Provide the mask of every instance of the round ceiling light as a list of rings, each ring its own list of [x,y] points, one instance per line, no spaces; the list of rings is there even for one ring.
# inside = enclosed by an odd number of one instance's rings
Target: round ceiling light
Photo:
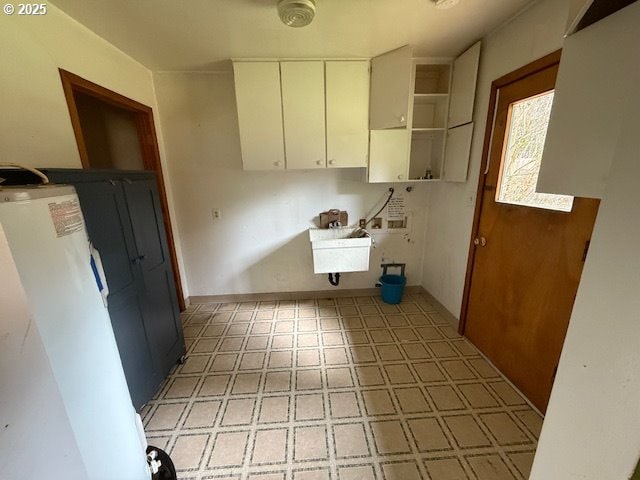
[[[303,27],[311,23],[314,17],[316,9],[315,0],[280,0],[278,4],[278,13],[280,18],[284,24],[293,27]]]
[[[434,0],[436,8],[441,9],[448,9],[453,7],[459,3],[459,0]]]

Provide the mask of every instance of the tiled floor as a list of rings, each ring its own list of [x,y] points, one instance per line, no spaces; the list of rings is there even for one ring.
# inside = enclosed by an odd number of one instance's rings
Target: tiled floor
[[[170,452],[182,479],[339,480],[374,479],[380,480],[527,479],[542,419],[450,325],[421,295],[407,295],[400,306],[386,305],[375,297],[362,297],[293,301],[193,305],[183,317],[189,358],[173,372],[154,400],[143,411],[148,442]]]

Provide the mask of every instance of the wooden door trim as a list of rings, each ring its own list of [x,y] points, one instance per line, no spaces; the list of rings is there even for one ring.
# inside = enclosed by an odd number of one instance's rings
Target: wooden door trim
[[[484,174],[489,157],[495,112],[498,90],[508,85],[559,63],[561,56],[561,50],[557,50],[493,81],[491,87],[480,170],[479,174],[471,236],[469,242],[469,250],[458,331],[462,336],[465,332],[471,283],[476,247],[472,241],[478,234],[484,194],[483,194],[487,175]]]
[[[116,107],[127,110],[133,113],[139,139],[144,169],[156,172],[157,181],[171,263],[173,268],[174,280],[180,310],[184,311],[186,307],[178,264],[171,219],[169,213],[169,209],[152,108],[85,79],[77,75],[59,68],[60,76],[83,169],[90,169],[88,153],[82,130],[77,106],[74,94],[79,93],[85,94]]]

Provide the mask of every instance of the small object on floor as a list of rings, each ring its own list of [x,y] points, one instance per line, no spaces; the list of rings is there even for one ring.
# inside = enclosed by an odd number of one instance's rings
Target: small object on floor
[[[151,479],[154,480],[178,480],[177,474],[173,462],[168,454],[159,448],[149,445],[146,450],[148,462],[152,471],[156,470],[156,473],[153,473]],[[152,464],[156,466],[156,468],[152,468]]]
[[[388,304],[398,304],[401,302],[404,289],[406,282],[406,278],[404,273],[406,264],[394,263],[388,264],[381,264],[383,271],[383,275],[381,276],[377,285],[381,287],[381,296],[383,301]],[[402,269],[400,275],[387,274],[387,269],[395,267]]]

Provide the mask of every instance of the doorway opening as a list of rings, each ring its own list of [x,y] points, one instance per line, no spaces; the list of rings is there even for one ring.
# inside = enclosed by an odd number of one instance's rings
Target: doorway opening
[[[156,172],[157,183],[180,311],[184,311],[185,305],[169,211],[152,109],[145,105],[96,84],[63,69],[59,70],[83,169],[147,170]]]
[[[470,339],[541,412],[545,411],[548,402],[599,204],[599,200],[535,192],[551,108],[560,55],[558,51],[493,82],[474,221],[460,323],[460,332]]]

